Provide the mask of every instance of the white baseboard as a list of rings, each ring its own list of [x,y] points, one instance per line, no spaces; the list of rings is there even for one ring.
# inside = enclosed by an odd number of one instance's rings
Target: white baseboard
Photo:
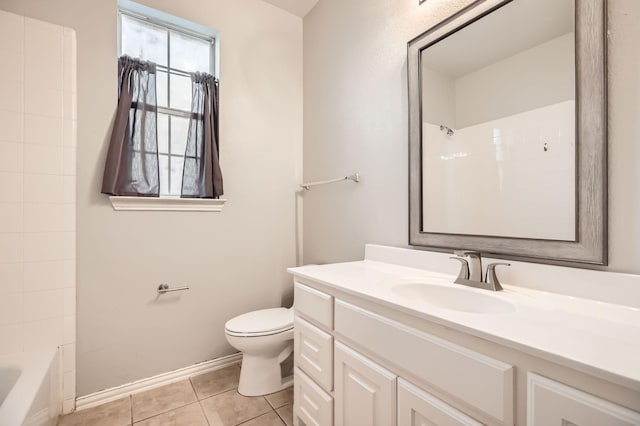
[[[186,379],[191,376],[217,370],[240,362],[242,357],[242,352],[231,355],[204,362],[169,372],[136,381],[131,383],[100,391],[84,396],[76,398],[76,411],[82,410],[93,407],[122,398],[129,395],[138,393],[180,381]]]

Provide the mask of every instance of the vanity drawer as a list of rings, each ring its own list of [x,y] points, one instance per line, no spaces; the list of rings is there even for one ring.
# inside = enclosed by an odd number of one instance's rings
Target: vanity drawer
[[[303,421],[305,425],[333,426],[333,398],[325,392],[308,377],[300,369],[296,368],[294,372],[294,417]]]
[[[309,287],[298,282],[294,282],[294,305],[296,313],[304,317],[312,322],[329,330],[333,330],[333,297],[327,294]]]
[[[514,372],[512,366],[481,354],[347,303],[337,300],[335,304],[335,329],[337,333],[372,352],[392,365],[411,373],[418,379],[480,411],[491,417],[501,424],[513,425],[514,419],[514,392]]]
[[[527,406],[527,426],[564,425],[597,426],[601,425],[614,426],[625,426],[640,425],[640,413],[636,412],[576,389],[533,373],[528,373]]]
[[[470,417],[439,399],[399,377],[398,382],[398,426],[448,425],[449,426],[481,426],[483,425]]]
[[[294,322],[294,356],[295,364],[312,378],[326,390],[331,391],[333,387],[333,337],[329,334],[323,331],[306,321],[296,315]]]

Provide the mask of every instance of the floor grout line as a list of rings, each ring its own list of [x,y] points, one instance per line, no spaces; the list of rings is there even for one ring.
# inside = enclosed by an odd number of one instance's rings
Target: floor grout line
[[[287,422],[285,420],[275,408],[274,411],[275,411],[277,416],[278,416],[285,426],[287,426]]]
[[[203,415],[208,426],[211,426],[211,424],[209,421],[208,416],[207,416],[203,406],[202,407],[202,403],[199,401],[198,400],[198,404]]]

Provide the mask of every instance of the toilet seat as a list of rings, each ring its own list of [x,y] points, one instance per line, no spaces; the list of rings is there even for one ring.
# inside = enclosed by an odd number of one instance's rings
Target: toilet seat
[[[255,311],[240,315],[228,321],[225,325],[225,333],[232,336],[247,337],[254,337],[271,335],[281,333],[293,329],[293,309],[281,308],[272,308]]]

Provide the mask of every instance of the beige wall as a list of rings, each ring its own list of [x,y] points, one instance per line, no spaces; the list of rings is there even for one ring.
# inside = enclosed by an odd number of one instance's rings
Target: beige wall
[[[181,0],[144,0],[144,4],[220,31],[221,61],[221,159],[228,202],[222,213],[113,212],[106,196],[99,193],[108,135],[115,108],[117,92],[116,1],[58,0],[0,0],[1,9],[76,29],[78,46],[78,125],[77,250],[78,307],[77,392],[82,395],[235,352],[224,339],[223,325],[230,317],[257,308],[280,306],[282,299],[290,299],[292,281],[284,269],[295,264],[295,191],[300,179],[302,124],[302,20],[259,0]],[[156,300],[156,288],[161,282],[192,287],[189,292]]]
[[[408,242],[407,181],[407,144],[406,42],[471,1],[429,0],[419,7],[417,0],[323,0],[304,18],[304,180],[333,177],[357,170],[362,174],[362,182],[315,189],[305,195],[304,224],[304,262],[312,263],[362,259],[364,243],[373,243],[406,246]],[[610,270],[640,273],[640,138],[640,52],[633,43],[640,38],[640,3],[635,0],[610,0],[609,5],[609,238]]]
[[[350,182],[315,188],[304,194],[304,263],[321,263],[363,259],[365,242],[406,247],[408,240],[408,156],[406,52],[407,42],[441,20],[468,4],[472,0],[429,0],[418,7],[418,0],[321,0],[304,19],[304,181],[338,177],[358,170],[363,178],[357,185]]]

